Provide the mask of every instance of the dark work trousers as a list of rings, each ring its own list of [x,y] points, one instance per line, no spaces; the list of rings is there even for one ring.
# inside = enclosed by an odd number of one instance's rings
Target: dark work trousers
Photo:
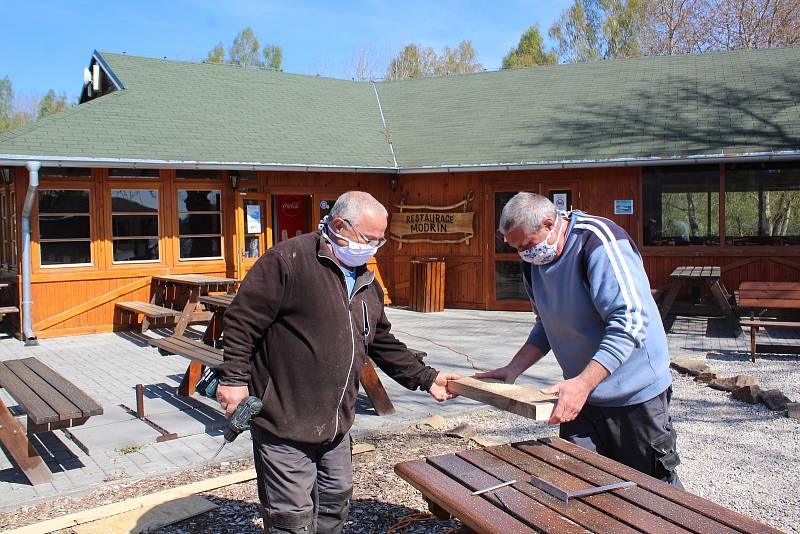
[[[680,462],[676,447],[676,433],[672,425],[669,408],[672,391],[671,387],[659,395],[643,403],[620,407],[600,407],[586,404],[575,420],[561,424],[559,434],[561,438],[615,460],[656,478],[663,480],[679,488],[683,488],[675,469]]]
[[[337,534],[341,532],[348,514],[353,485],[351,438],[349,434],[329,444],[316,444],[298,443],[280,439],[256,427],[251,427],[259,495],[264,521],[264,531],[270,533]]]

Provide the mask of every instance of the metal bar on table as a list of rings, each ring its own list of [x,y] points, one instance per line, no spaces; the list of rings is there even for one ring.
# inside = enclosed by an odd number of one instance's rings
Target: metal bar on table
[[[606,485],[586,488],[582,490],[576,490],[574,491],[566,490],[536,476],[532,475],[530,483],[534,486],[544,491],[554,497],[566,503],[571,499],[593,495],[619,489],[636,486],[636,482],[627,481]]]

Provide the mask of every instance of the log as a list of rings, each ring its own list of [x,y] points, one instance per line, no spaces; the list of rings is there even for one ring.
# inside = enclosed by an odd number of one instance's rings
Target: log
[[[535,389],[512,384],[506,384],[492,379],[478,379],[470,377],[466,377],[453,381],[449,381],[447,387],[450,392],[469,398],[524,417],[542,421],[548,420],[557,400],[556,396],[546,395]]]

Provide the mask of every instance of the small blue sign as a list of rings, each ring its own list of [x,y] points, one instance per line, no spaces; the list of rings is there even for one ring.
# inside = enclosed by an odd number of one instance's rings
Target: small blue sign
[[[633,199],[618,199],[614,201],[614,215],[633,215]]]

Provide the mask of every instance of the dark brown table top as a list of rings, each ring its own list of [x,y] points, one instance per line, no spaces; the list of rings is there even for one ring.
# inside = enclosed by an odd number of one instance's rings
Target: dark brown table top
[[[420,491],[427,500],[457,518],[472,531],[487,533],[552,532],[565,533],[606,532],[621,533],[654,532],[776,533],[780,531],[686,491],[676,488],[624,465],[556,437],[471,450],[399,463],[395,467],[396,473]],[[542,489],[531,483],[534,476],[547,484],[571,492],[626,482],[635,482],[633,486],[580,497],[569,498],[567,502]],[[477,495],[473,493],[508,481],[515,481],[509,485]]]
[[[681,266],[674,269],[670,276],[673,278],[692,279],[719,279],[721,275],[721,269],[717,266]]]
[[[215,276],[205,275],[185,274],[187,275],[154,275],[153,279],[159,280],[168,283],[197,286],[229,286],[237,284],[239,281],[235,279]]]

